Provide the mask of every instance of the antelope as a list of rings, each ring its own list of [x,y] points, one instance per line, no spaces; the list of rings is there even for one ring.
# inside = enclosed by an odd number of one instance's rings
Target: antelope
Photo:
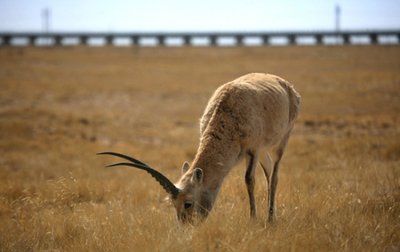
[[[251,73],[238,78],[219,87],[210,98],[200,122],[200,143],[194,159],[190,165],[186,160],[182,167],[182,174],[178,182],[174,184],[167,177],[143,162],[131,157],[116,152],[103,152],[97,154],[104,155],[113,155],[129,161],[110,165],[106,167],[123,166],[129,166],[144,170],[157,180],[168,194],[176,210],[178,220],[184,223],[188,222],[193,223],[194,219],[204,220],[212,209],[224,179],[231,169],[235,165],[245,157],[246,163],[245,182],[249,199],[251,219],[256,217],[256,207],[254,195],[255,179],[255,170],[259,161],[265,174],[268,196],[268,221],[273,222],[275,218],[275,198],[278,180],[279,165],[300,108],[300,96],[289,82],[275,75],[259,73]]]

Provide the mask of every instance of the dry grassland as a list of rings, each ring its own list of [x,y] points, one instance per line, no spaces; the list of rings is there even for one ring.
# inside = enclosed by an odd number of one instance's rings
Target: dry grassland
[[[200,251],[351,250],[400,251],[400,46],[365,46],[313,47],[234,48],[10,48],[0,48],[0,251],[60,250],[67,251]],[[226,179],[213,211],[206,222],[197,227],[178,225],[173,208],[162,202],[165,193],[151,177],[141,171],[125,168],[107,169],[102,167],[116,159],[95,156],[96,152],[110,150],[133,155],[166,173],[173,180],[178,179],[183,161],[193,159],[198,143],[198,121],[210,95],[221,84],[249,72],[270,72],[289,80],[302,95],[302,110],[281,166],[277,197],[277,221],[274,225],[266,224],[266,198],[265,183],[261,170],[257,170],[256,197],[259,215],[256,221],[250,222],[248,201],[244,181],[244,165],[236,166]]]

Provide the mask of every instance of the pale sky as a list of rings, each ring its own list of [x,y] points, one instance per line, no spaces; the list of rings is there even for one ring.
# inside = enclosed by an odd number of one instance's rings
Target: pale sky
[[[341,6],[341,29],[400,29],[400,0],[298,0],[273,0],[258,1],[252,0],[243,1],[233,0],[204,0],[200,1],[178,0],[149,0],[145,1],[121,0],[0,0],[0,31],[40,31],[43,27],[41,13],[44,8],[51,8],[51,26],[50,30],[55,31],[269,31],[292,30],[330,30],[334,28],[334,11],[336,3]]]

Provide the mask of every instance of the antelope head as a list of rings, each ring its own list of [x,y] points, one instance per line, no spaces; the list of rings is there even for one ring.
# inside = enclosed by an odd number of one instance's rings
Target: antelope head
[[[166,176],[142,162],[132,157],[118,153],[112,152],[102,152],[96,154],[101,155],[110,155],[122,158],[130,162],[124,162],[108,165],[105,167],[125,166],[137,168],[148,172],[164,189],[168,194],[168,198],[172,203],[176,210],[178,219],[184,223],[188,222],[193,223],[195,219],[202,220],[207,216],[212,207],[213,198],[209,192],[203,188],[203,172],[201,168],[189,169],[189,165],[186,161],[182,168],[182,176],[176,186]]]

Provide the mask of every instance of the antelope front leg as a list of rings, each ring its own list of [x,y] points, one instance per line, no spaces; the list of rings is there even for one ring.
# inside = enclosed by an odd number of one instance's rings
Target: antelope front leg
[[[251,152],[249,152],[247,157],[246,158],[247,167],[245,176],[245,180],[249,197],[250,209],[250,214],[251,218],[255,218],[256,216],[256,207],[254,195],[255,180],[254,178],[255,170],[257,163],[257,155]]]

